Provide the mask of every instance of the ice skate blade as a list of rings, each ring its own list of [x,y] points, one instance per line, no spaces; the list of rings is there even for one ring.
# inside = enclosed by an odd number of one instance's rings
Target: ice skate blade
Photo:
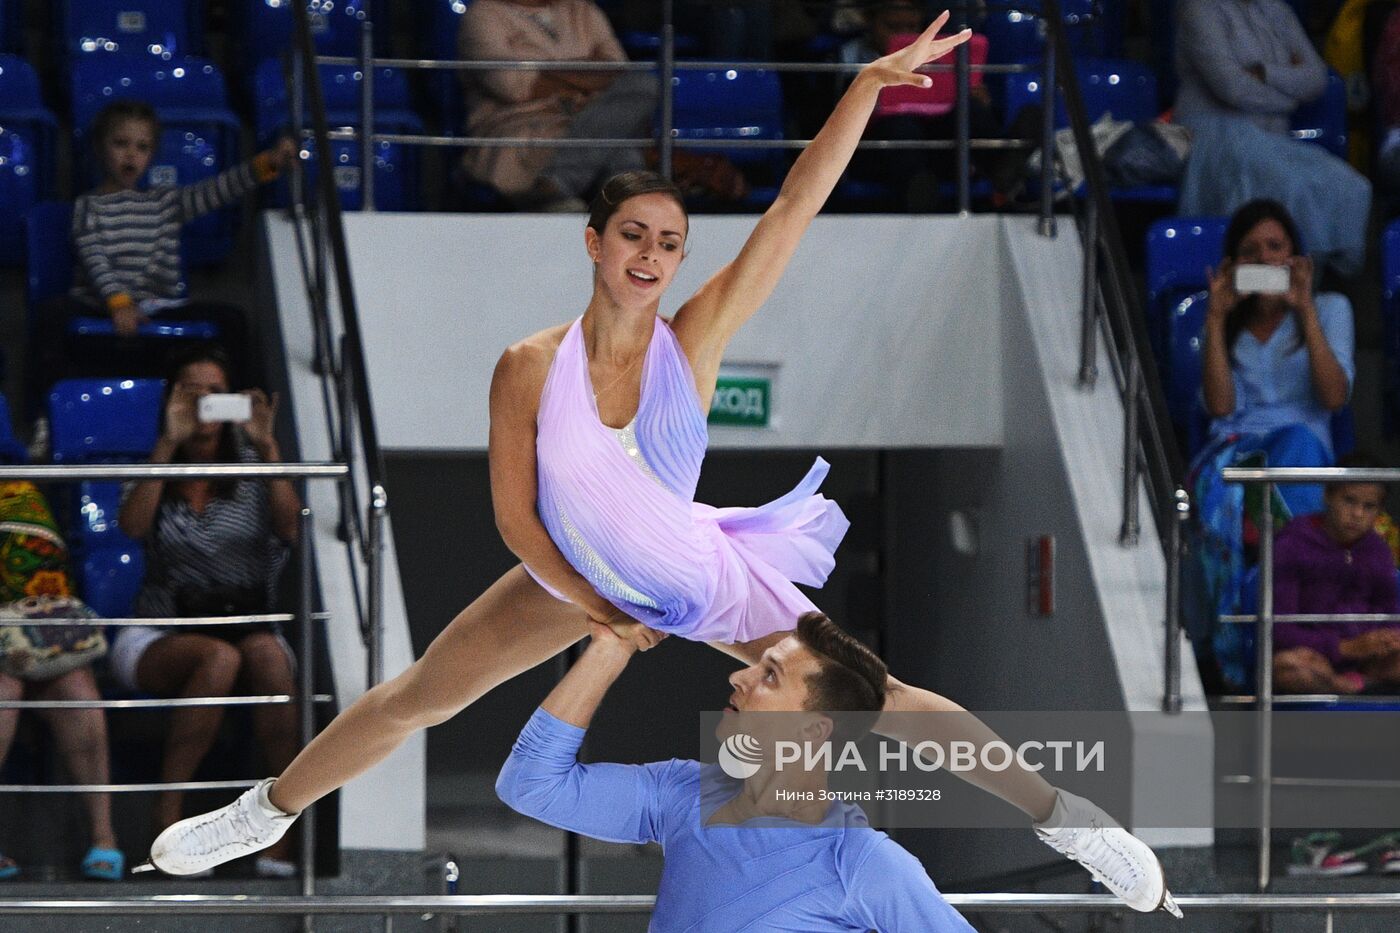
[[[155,871],[156,867],[151,861],[147,860],[135,866],[131,870],[132,874]]]

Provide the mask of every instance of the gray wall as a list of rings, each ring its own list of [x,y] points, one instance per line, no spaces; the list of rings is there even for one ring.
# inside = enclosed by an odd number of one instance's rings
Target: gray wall
[[[730,344],[725,363],[761,365],[774,371],[774,422],[770,430],[715,429],[711,447],[807,449],[993,446],[1001,441],[997,346],[1000,317],[996,296],[1000,222],[995,216],[922,218],[908,216],[817,217],[773,296]],[[590,276],[579,217],[555,215],[349,214],[345,219],[381,443],[388,448],[448,451],[486,448],[488,382],[503,348],[536,331],[578,317],[589,302]],[[756,223],[754,217],[705,215],[693,218],[684,264],[659,309],[666,317],[736,253]]]

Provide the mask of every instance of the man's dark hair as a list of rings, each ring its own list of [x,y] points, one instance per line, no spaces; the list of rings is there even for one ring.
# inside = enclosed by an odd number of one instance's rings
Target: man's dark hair
[[[94,146],[100,151],[109,135],[118,123],[130,120],[137,120],[147,123],[151,128],[153,139],[158,145],[161,129],[161,125],[155,110],[148,104],[143,101],[128,99],[119,99],[103,107],[94,118],[92,128],[92,138]]]
[[[835,718],[834,740],[855,740],[870,730],[884,706],[888,673],[887,665],[869,648],[837,626],[831,619],[819,612],[808,612],[799,619],[795,634],[800,643],[815,655],[820,665],[820,671],[806,678],[809,694],[807,709],[846,714]]]

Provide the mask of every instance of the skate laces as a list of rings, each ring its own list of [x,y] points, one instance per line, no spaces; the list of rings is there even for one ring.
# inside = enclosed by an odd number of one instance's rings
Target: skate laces
[[[192,844],[187,850],[192,854],[211,854],[231,846],[260,842],[266,834],[266,830],[258,827],[251,818],[248,803],[257,803],[240,798],[224,811],[217,811],[206,820],[190,827],[188,838]]]
[[[1081,863],[1097,881],[1106,885],[1117,894],[1132,891],[1140,881],[1142,872],[1137,860],[1110,831],[1113,827],[1105,827],[1096,815],[1088,815],[1088,826],[1063,830],[1046,838],[1047,843],[1067,857]]]

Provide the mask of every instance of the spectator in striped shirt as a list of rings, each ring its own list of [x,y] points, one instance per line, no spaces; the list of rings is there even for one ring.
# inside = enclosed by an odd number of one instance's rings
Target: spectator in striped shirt
[[[301,502],[289,480],[162,481],[131,482],[125,490],[118,520],[122,530],[146,545],[147,575],[135,605],[138,616],[185,617],[264,614],[274,606],[277,579],[291,545],[297,541]],[[109,652],[113,674],[130,689],[166,697],[229,696],[238,691],[254,695],[294,694],[292,650],[274,625],[231,624],[183,629],[128,627],[121,629]],[[195,347],[179,355],[171,368],[161,435],[150,462],[278,462],[282,457],[273,431],[278,398],[250,389],[251,419],[241,422],[200,422],[197,413],[201,396],[230,392],[230,362],[217,348]],[[223,718],[223,706],[173,709],[160,774],[162,782],[189,781],[214,742]],[[295,706],[284,704],[253,707],[254,732],[268,767],[281,771],[299,749]],[[287,839],[258,856],[255,868],[260,876],[285,877],[295,873]],[[158,796],[154,820],[159,830],[181,818],[183,794],[168,791]]]
[[[140,324],[178,303],[178,318],[211,322],[218,327],[221,341],[245,374],[252,374],[249,330],[243,309],[225,303],[188,299],[182,279],[179,248],[181,228],[188,221],[237,201],[260,184],[275,179],[296,153],[289,139],[214,177],[184,186],[141,187],[157,148],[161,128],[154,110],[142,101],[118,100],[103,108],[93,122],[93,137],[105,178],[100,186],[76,199],[72,232],[77,280],[68,295],[42,310],[37,350],[40,363],[30,389],[42,392],[43,384],[70,375],[139,375],[150,367],[138,344],[115,348],[103,372],[74,372],[66,341],[71,318],[109,314],[118,338],[136,338]]]

